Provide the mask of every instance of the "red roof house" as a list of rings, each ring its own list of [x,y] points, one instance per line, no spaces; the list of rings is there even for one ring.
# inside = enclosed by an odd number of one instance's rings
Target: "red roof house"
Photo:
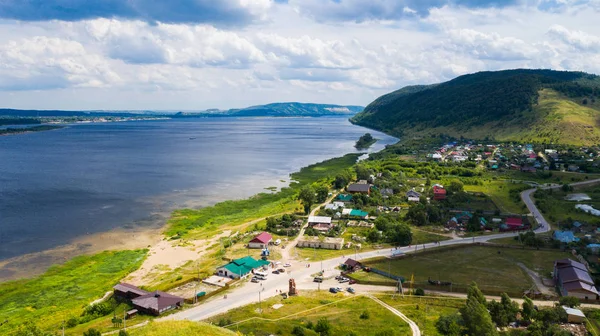
[[[433,187],[434,199],[435,200],[442,200],[446,199],[446,191],[443,187],[435,186]]]
[[[248,245],[249,248],[258,248],[262,249],[267,248],[267,247],[272,240],[272,236],[268,233],[266,232],[262,232],[250,241]]]
[[[506,219],[505,224],[510,227],[519,227],[523,225],[522,219],[518,217],[510,217]]]

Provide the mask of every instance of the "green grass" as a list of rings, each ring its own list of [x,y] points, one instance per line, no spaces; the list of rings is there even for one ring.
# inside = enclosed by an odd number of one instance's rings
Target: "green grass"
[[[480,192],[486,194],[491,199],[501,212],[508,213],[526,213],[525,206],[519,196],[515,196],[516,193],[517,195],[520,191],[531,188],[527,185],[519,183],[510,183],[503,181],[493,180],[489,180],[480,185],[465,185],[465,190],[472,192]]]
[[[284,300],[280,297],[271,298],[262,302],[261,306],[263,310],[261,315],[258,310],[260,304],[253,304],[232,310],[222,315],[209,319],[213,323],[225,323],[229,324],[246,321],[227,327],[231,330],[239,331],[245,334],[252,333],[257,336],[270,335],[290,335],[292,330],[296,326],[306,327],[309,321],[315,325],[319,318],[327,318],[332,327],[330,335],[336,335],[344,336],[353,332],[357,335],[376,335],[383,331],[390,331],[390,335],[406,335],[410,333],[408,325],[386,309],[367,297],[349,294],[332,294],[324,290],[319,292],[313,291],[302,291],[299,296],[289,298]],[[360,316],[366,310],[369,314],[369,319],[361,319]],[[306,335],[318,335],[313,331],[305,328]],[[278,309],[272,309],[273,304],[284,304]]]
[[[440,316],[456,313],[464,304],[464,299],[460,299],[449,297],[433,297],[403,296],[388,294],[381,294],[376,296],[381,300],[400,311],[417,324],[421,331],[422,335],[440,335],[436,329],[435,324]]]
[[[7,282],[0,285],[0,321],[9,320],[6,324],[0,326],[0,334],[9,335],[21,324],[28,321],[35,321],[42,329],[57,330],[62,321],[72,316],[80,316],[84,307],[92,301],[101,297],[125,276],[139,267],[146,255],[146,250],[104,252],[90,256],[79,256],[61,265],[53,266],[41,276],[30,279]]]
[[[192,335],[215,336],[220,336],[237,335],[234,332],[215,326],[204,323],[188,321],[166,321],[162,322],[151,322],[147,325],[140,328],[132,329],[129,332],[130,336],[185,336]]]
[[[222,229],[225,224],[230,227],[268,216],[284,213],[294,212],[300,208],[300,204],[295,198],[298,191],[302,186],[313,183],[322,179],[332,179],[340,172],[351,167],[356,161],[360,154],[348,154],[342,157],[328,160],[302,168],[299,172],[291,174],[292,182],[289,187],[283,188],[278,193],[260,193],[247,199],[221,202],[213,206],[200,209],[184,209],[174,211],[165,231],[166,236],[184,237],[210,234],[214,234],[217,230]]]
[[[577,209],[575,207],[578,202],[564,200],[568,193],[587,193],[593,200],[580,202],[578,204],[587,204],[592,206],[597,209],[600,209],[600,187],[596,185],[591,187],[579,188],[572,192],[564,192],[558,189],[541,193],[534,193],[534,197],[536,204],[540,210],[549,221],[553,223],[566,221],[568,219],[576,220],[588,223],[596,223],[600,218]]]
[[[548,276],[552,269],[554,260],[570,257],[569,253],[557,251],[541,251],[471,246],[454,249],[447,249],[431,253],[410,255],[406,258],[391,260],[391,272],[396,275],[403,276],[408,280],[414,274],[415,287],[424,287],[429,277],[435,280],[449,281],[453,282],[453,290],[458,290],[469,285],[472,281],[476,281],[482,291],[491,294],[506,292],[510,295],[519,296],[522,291],[529,289],[532,282],[528,275],[516,264],[520,262],[542,275]],[[387,271],[390,264],[389,259],[380,258],[366,261],[363,264]],[[450,290],[450,288],[438,287],[438,290]]]

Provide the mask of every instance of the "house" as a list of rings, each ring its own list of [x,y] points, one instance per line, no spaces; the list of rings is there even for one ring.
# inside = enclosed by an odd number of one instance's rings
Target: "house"
[[[458,227],[458,221],[456,217],[452,217],[446,224],[446,227],[452,229]]]
[[[442,160],[442,156],[441,154],[436,152],[436,153],[430,155],[432,156],[430,156],[432,160],[438,161]]]
[[[269,264],[269,262],[264,260],[256,260],[249,256],[247,256],[242,258],[234,260],[227,264],[217,268],[216,274],[220,276],[228,277],[233,279],[242,278],[248,275],[254,270],[261,268],[264,266]]]
[[[473,214],[467,211],[465,211],[455,216],[459,223],[463,224],[467,224],[469,220],[473,217]]]
[[[115,297],[119,300],[124,301],[131,302],[135,309],[128,311],[127,315],[134,316],[138,311],[157,316],[167,311],[181,307],[184,301],[184,298],[166,293],[161,291],[148,292],[130,284],[124,283],[119,283],[113,287]]]
[[[518,165],[514,164],[510,164],[510,169],[515,170],[519,170],[522,168]]]
[[[581,232],[582,227],[582,223],[578,222],[580,221],[574,221],[572,225],[572,231],[575,233]]]
[[[345,204],[342,202],[337,201],[329,204],[326,204],[324,208],[330,210],[337,210],[340,208],[344,208]]]
[[[119,283],[113,287],[114,296],[117,300],[124,301],[129,301],[140,296],[148,294],[148,292],[128,283]]]
[[[522,172],[534,173],[538,170],[534,167],[530,166],[525,166],[521,167],[521,169]]]
[[[266,249],[272,240],[272,235],[266,232],[262,232],[254,238],[248,243],[248,248]]]
[[[436,186],[433,187],[434,199],[435,200],[445,200],[446,198],[446,190],[442,187],[440,187],[436,185]]]
[[[352,209],[349,214],[349,216],[355,217],[359,217],[364,219],[368,217],[368,212],[362,211],[363,210]]]
[[[350,184],[347,188],[347,191],[350,193],[370,194],[370,191],[371,185],[367,183],[366,184],[362,183],[352,183],[354,184]]]
[[[347,272],[353,272],[362,269],[363,266],[362,265],[360,262],[350,258],[344,262],[343,267]]]
[[[394,195],[394,193],[393,189],[389,188],[383,188],[382,190],[381,188],[380,194],[384,197],[388,197]]]
[[[155,291],[139,297],[132,300],[131,301],[134,307],[139,311],[152,315],[158,316],[164,312],[178,308],[182,306],[184,301],[184,298],[166,293],[161,291]]]
[[[586,318],[584,314],[581,310],[567,307],[568,306],[566,306],[561,307],[565,310],[567,317],[567,322],[570,323],[585,323]]]
[[[407,192],[406,195],[408,199],[408,201],[416,202],[420,201],[421,194],[413,190],[411,190]]]
[[[332,219],[331,217],[321,216],[309,216],[308,219],[308,225],[311,226],[319,224],[324,224],[331,225]]]
[[[339,194],[337,197],[338,200],[342,202],[351,202],[352,200],[352,195],[350,194]]]
[[[554,279],[562,296],[573,296],[581,299],[590,300],[598,300],[599,294],[596,288],[593,280],[589,274],[585,265],[576,261],[569,259],[555,260],[554,267]]]
[[[344,238],[317,237],[304,237],[299,240],[296,246],[301,248],[304,247],[313,248],[334,249],[339,250],[343,248],[344,242]]]
[[[574,172],[578,172],[580,169],[580,167],[576,165],[572,164],[569,164],[567,169],[569,170],[567,171]]]
[[[330,229],[331,231],[332,225],[330,224],[326,224],[320,223],[312,226],[313,229],[320,232],[324,233],[329,231]]]
[[[593,254],[594,253],[598,253],[600,250],[600,244],[595,243],[591,243],[586,246],[586,248],[591,250]]]
[[[578,242],[580,239],[574,236],[573,232],[571,231],[566,230],[564,231],[558,230],[553,232],[553,239],[557,240],[563,243],[567,243]]]
[[[518,217],[508,217],[510,218],[506,218],[505,222],[506,226],[510,229],[515,229],[519,228],[523,226],[523,223],[522,218]]]

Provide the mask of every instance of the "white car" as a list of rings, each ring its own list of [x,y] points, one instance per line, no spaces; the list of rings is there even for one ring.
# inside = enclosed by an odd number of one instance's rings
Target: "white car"
[[[287,263],[282,266],[286,267],[290,267],[293,266],[289,263]]]

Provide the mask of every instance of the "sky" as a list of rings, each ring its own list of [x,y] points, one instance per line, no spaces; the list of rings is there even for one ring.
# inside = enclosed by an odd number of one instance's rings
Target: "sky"
[[[438,83],[472,72],[517,68],[545,68],[600,73],[600,0],[198,0],[0,0],[0,107],[36,109],[179,110],[227,109],[274,102],[292,101],[365,106],[379,96],[407,85]]]

